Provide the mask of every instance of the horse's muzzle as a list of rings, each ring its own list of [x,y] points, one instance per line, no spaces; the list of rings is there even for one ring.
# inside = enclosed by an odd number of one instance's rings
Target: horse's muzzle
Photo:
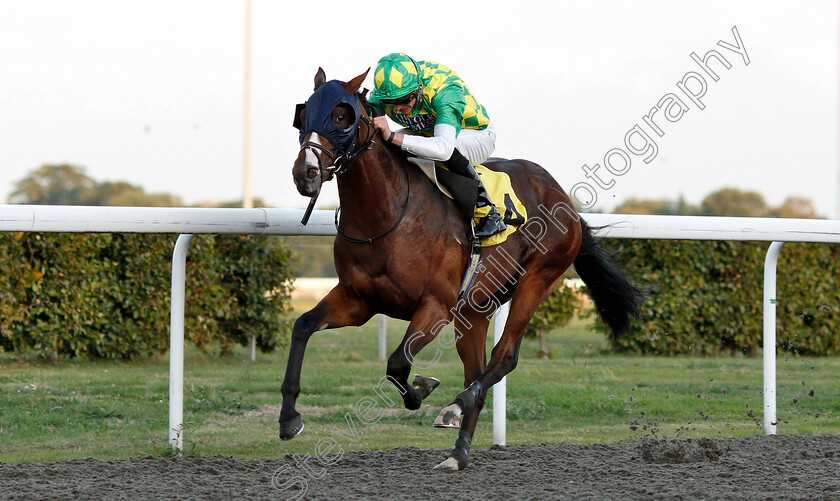
[[[310,164],[305,164],[300,168],[296,167],[294,170],[294,180],[299,193],[304,196],[309,197],[315,196],[320,191],[321,181],[321,173],[319,168]]]

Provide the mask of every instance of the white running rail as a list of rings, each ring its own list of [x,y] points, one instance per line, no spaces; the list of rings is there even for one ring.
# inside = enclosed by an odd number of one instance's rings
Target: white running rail
[[[184,267],[190,240],[193,234],[315,235],[335,235],[332,211],[316,210],[306,227],[299,224],[304,211],[295,209],[244,209],[52,206],[18,205],[0,205],[0,232],[150,233],[180,234],[173,256],[173,271],[171,316],[169,440],[174,449],[182,450],[183,438]],[[696,240],[775,241],[769,248],[765,262],[764,313],[764,390],[765,434],[776,434],[776,360],[775,283],[777,258],[784,242],[840,243],[840,221],[830,220],[600,214],[584,214],[584,218],[592,227],[609,226],[595,231],[600,236],[615,238]],[[504,399],[504,380],[494,387],[494,444],[505,445]],[[497,329],[503,328],[505,312],[499,311]]]

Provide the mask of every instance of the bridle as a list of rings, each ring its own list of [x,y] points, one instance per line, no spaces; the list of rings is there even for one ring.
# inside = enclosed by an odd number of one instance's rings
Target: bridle
[[[378,131],[370,120],[362,114],[361,119],[368,127],[368,132],[364,141],[358,148],[355,148],[355,140],[353,146],[346,152],[338,155],[337,151],[331,151],[319,143],[311,141],[304,141],[300,146],[299,151],[312,150],[315,154],[318,160],[320,170],[326,170],[329,174],[327,181],[332,179],[335,174],[341,174],[347,172],[350,168],[368,149],[372,149],[375,145],[374,138]],[[329,166],[323,166],[319,152],[328,156],[332,162]]]
[[[340,154],[335,151],[331,151],[319,143],[307,140],[301,143],[299,151],[313,151],[318,161],[319,172],[327,171],[329,175],[325,182],[330,180],[336,175],[347,173],[355,162],[365,153],[376,145],[374,139],[379,130],[373,126],[373,122],[363,114],[360,118],[368,128],[365,139],[359,147],[355,147],[358,137],[354,140],[353,145],[347,152]],[[374,237],[360,239],[349,236],[342,231],[339,226],[340,205],[335,211],[334,223],[338,235],[352,243],[371,243],[389,234],[397,228],[404,219],[407,212],[411,194],[411,179],[407,167],[403,161],[404,170],[408,185],[406,198],[400,217],[392,227],[380,234]],[[301,224],[306,224],[313,209],[319,192],[311,199]],[[323,165],[319,152],[329,157],[332,163],[326,166]]]

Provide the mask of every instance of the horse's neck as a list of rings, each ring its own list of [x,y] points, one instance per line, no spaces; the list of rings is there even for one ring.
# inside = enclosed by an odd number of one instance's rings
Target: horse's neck
[[[343,221],[357,228],[375,228],[385,225],[392,224],[393,218],[399,216],[406,202],[408,186],[406,177],[407,172],[402,166],[404,159],[394,151],[377,140],[375,146],[359,158],[355,164],[345,173],[339,175],[337,181]]]

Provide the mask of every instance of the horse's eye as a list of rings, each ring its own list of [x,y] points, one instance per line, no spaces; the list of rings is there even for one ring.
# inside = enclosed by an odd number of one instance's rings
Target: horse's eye
[[[339,122],[344,121],[345,117],[345,115],[344,114],[340,114],[336,116],[336,121]]]

